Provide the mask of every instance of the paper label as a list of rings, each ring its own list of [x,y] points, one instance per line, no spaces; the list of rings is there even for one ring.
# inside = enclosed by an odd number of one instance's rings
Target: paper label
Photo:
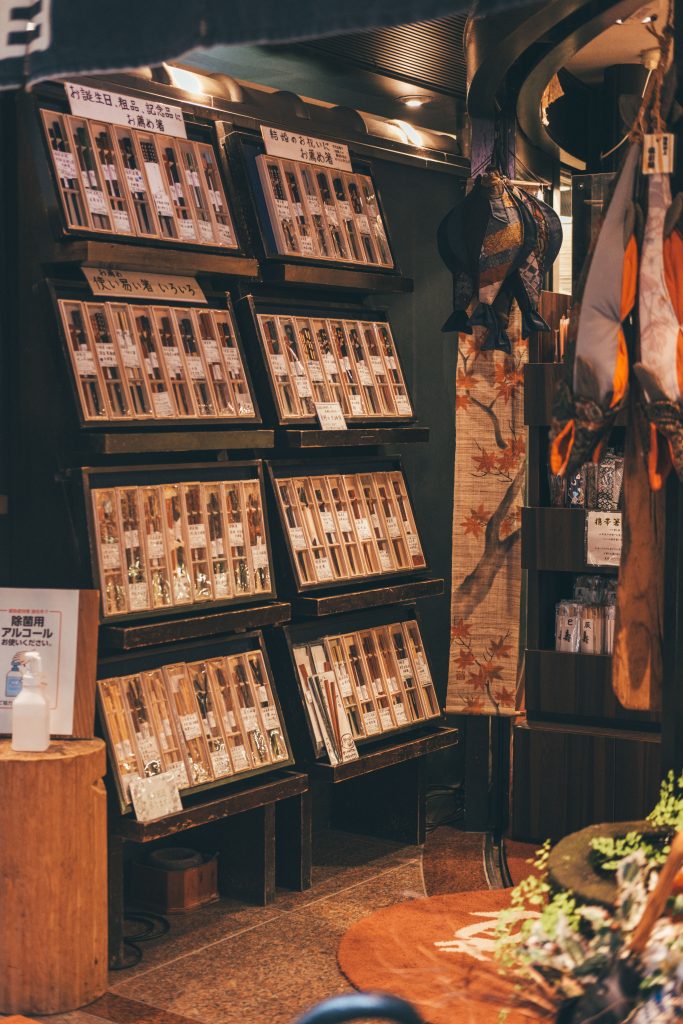
[[[203,242],[213,242],[214,240],[212,226],[208,220],[199,220],[198,223],[200,237]]]
[[[423,654],[418,652],[415,659],[417,668],[417,673],[420,683],[424,685],[429,685],[432,681],[429,668]]]
[[[361,213],[362,214],[357,214],[357,219],[360,227],[361,233],[366,234],[370,234],[370,224],[368,219],[366,215]]]
[[[223,777],[232,774],[232,768],[226,751],[214,751],[210,754],[214,775],[217,778]]]
[[[164,391],[162,392],[155,392],[152,397],[154,412],[157,417],[171,417],[175,415],[175,411],[168,392]]]
[[[179,350],[177,348],[170,346],[164,346],[163,350],[163,354],[166,365],[172,376],[178,377],[182,376],[182,361]]]
[[[167,772],[146,778],[137,778],[130,781],[129,790],[137,820],[147,822],[158,820],[169,815],[182,811],[182,807],[177,782],[172,772]]]
[[[393,723],[390,712],[388,708],[380,708],[380,718],[383,729],[389,729],[393,728]]]
[[[237,547],[242,547],[244,544],[244,532],[242,524],[238,522],[232,522],[228,524],[228,533],[230,544]]]
[[[335,207],[329,204],[325,204],[325,210],[328,221],[335,227],[339,227],[339,220],[337,212]]]
[[[201,725],[197,713],[187,713],[179,716],[180,725],[186,740],[190,741],[199,737],[202,735]]]
[[[117,358],[115,348],[113,344],[104,342],[97,342],[95,348],[100,365],[105,368],[118,367]]]
[[[646,175],[657,174],[670,174],[673,170],[674,162],[675,142],[674,135],[669,133],[644,134],[643,141],[642,173]]]
[[[56,150],[52,150],[52,154],[55,166],[60,176],[65,179],[75,181],[78,177],[78,173],[73,153]]]
[[[387,550],[379,547],[379,555],[380,563],[382,570],[387,571],[392,571],[394,567],[393,566],[391,558]]]
[[[192,524],[188,524],[188,534],[190,545],[190,547],[194,549],[206,547],[206,533],[204,523],[194,523]]]
[[[271,705],[269,705],[262,709],[262,715],[265,728],[269,730],[274,729],[280,729],[280,723],[276,708]]]
[[[379,724],[376,713],[373,711],[368,711],[363,715],[367,734],[372,734],[379,731]]]
[[[243,370],[241,358],[239,352],[236,348],[231,347],[224,350],[226,362],[230,374],[235,377],[241,377]]]
[[[124,168],[124,172],[129,189],[131,193],[146,194],[146,185],[141,171],[137,168]]]
[[[148,299],[163,299],[165,303],[192,301],[206,303],[206,296],[194,277],[119,269],[100,266],[82,266],[82,271],[94,296],[144,297]]]
[[[127,549],[137,548],[139,545],[139,534],[138,530],[128,530],[124,532],[124,543]]]
[[[281,129],[261,125],[261,132],[267,155],[289,160],[327,166],[351,172],[352,168],[348,146],[341,143],[304,135],[297,131],[293,132]]]
[[[347,424],[343,412],[338,402],[316,402],[315,406],[317,414],[322,430],[347,430]]]
[[[142,760],[145,765],[151,762],[160,760],[160,753],[158,747],[156,738],[154,736],[146,737],[138,735],[137,740],[138,751]]]
[[[210,364],[220,364],[220,356],[217,342],[211,338],[202,339],[202,345],[205,357]]]
[[[217,572],[214,566],[214,585],[216,596],[221,598],[230,596],[230,589],[227,572]]]
[[[249,761],[244,746],[240,745],[232,747],[231,752],[231,756],[235,772],[238,772],[246,770],[250,767]]]
[[[126,368],[139,368],[140,362],[138,352],[129,332],[118,329],[117,334],[118,342],[123,364]]]
[[[344,533],[351,533],[352,529],[350,519],[347,511],[337,509],[337,517],[340,528]]]
[[[422,551],[419,539],[417,535],[407,531],[406,537],[409,553],[413,556],[422,556]]]
[[[317,579],[321,581],[333,579],[334,577],[328,558],[323,556],[315,559],[315,568]]]
[[[91,353],[86,349],[80,349],[73,352],[73,357],[79,376],[84,377],[96,376],[96,366]]]
[[[412,415],[412,407],[407,395],[399,393],[395,395],[395,400],[397,411],[400,415]]]
[[[109,211],[105,201],[103,192],[97,188],[86,187],[84,191],[90,212],[97,215],[107,215]]]
[[[255,708],[241,708],[241,714],[242,722],[247,732],[258,730],[258,716]]]
[[[169,764],[168,772],[171,774],[179,789],[184,789],[189,787],[189,781],[186,766],[183,761],[177,761]]]
[[[312,393],[308,379],[304,376],[296,375],[295,380],[296,390],[299,397],[304,398],[312,398]]]
[[[179,237],[190,240],[195,240],[197,236],[193,220],[188,219],[178,218],[178,225]]]
[[[338,376],[338,369],[336,361],[332,353],[327,352],[322,354],[323,365],[328,376],[333,378]]]
[[[328,511],[320,511],[320,515],[321,523],[325,532],[331,534],[336,534],[336,528],[332,514]]]
[[[385,376],[384,364],[380,356],[370,356],[370,362],[372,369],[376,376],[381,377]]]
[[[394,704],[394,711],[396,719],[398,724],[404,724],[408,721],[405,709],[402,703],[400,704]]]
[[[586,561],[587,565],[606,566],[618,566],[621,560],[622,538],[622,512],[615,512],[587,511],[585,531]]]
[[[324,378],[321,365],[318,361],[309,360],[307,363],[310,379],[314,382],[322,382]]]
[[[163,537],[161,532],[156,531],[147,535],[147,546],[148,558],[156,560],[163,560],[165,556]]]
[[[289,373],[287,363],[285,357],[280,354],[270,354],[270,360],[273,371],[277,376],[288,377]]]
[[[226,224],[218,223],[216,226],[219,243],[226,246],[234,246],[235,242],[231,230]]]
[[[386,516],[386,523],[389,539],[397,539],[400,535],[400,530],[397,519],[393,516]]]
[[[366,518],[355,519],[356,530],[359,540],[364,541],[368,541],[372,540],[372,534],[369,522]]]
[[[298,551],[305,550],[309,547],[302,527],[291,527],[289,530],[289,535],[293,550]]]
[[[362,386],[373,386],[373,381],[370,373],[364,361],[357,364],[358,377]]]
[[[259,544],[251,547],[253,565],[255,570],[268,568],[268,552],[265,544]]]
[[[104,570],[111,570],[120,568],[121,563],[120,552],[118,544],[112,543],[106,543],[101,545],[100,551],[101,555],[102,566]]]
[[[412,668],[410,660],[407,658],[398,658],[397,661],[400,673],[403,680],[407,680],[412,678]]]
[[[112,213],[113,223],[116,230],[123,233],[131,233],[131,227],[129,218],[126,211],[113,208]]]
[[[149,600],[147,584],[143,582],[139,583],[130,584],[128,588],[130,609],[131,611],[138,610],[143,610],[149,608]]]
[[[168,104],[142,100],[129,94],[122,94],[102,89],[94,90],[93,86],[64,82],[66,92],[72,114],[102,122],[145,129],[149,131],[181,138],[186,138],[185,124],[181,107]]]
[[[348,396],[352,415],[357,416],[363,416],[364,412],[363,403],[360,395],[354,395],[352,394]]]
[[[204,380],[206,376],[201,358],[198,356],[186,356],[186,361],[191,379],[198,380]]]

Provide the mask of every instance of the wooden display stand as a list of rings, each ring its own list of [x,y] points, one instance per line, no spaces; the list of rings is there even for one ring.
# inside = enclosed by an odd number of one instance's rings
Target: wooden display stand
[[[233,784],[217,797],[213,791],[186,798],[184,810],[159,820],[146,823],[113,812],[109,818],[109,958],[112,969],[125,965],[123,938],[123,881],[124,847],[128,843],[144,846],[155,841],[183,835],[182,841],[210,853],[218,851],[218,885],[220,894],[264,906],[274,899],[277,884],[300,892],[311,887],[311,809],[307,775],[290,769],[270,774],[264,781],[254,780]]]
[[[97,739],[54,743],[44,753],[20,753],[12,750],[10,740],[0,740],[0,788],[4,797],[0,803],[0,878],[6,879],[0,891],[0,1013],[62,1013],[79,1008],[103,995],[107,988],[106,794],[102,778],[106,771],[105,744]]]
[[[425,843],[426,834],[426,781],[425,764],[427,755],[457,745],[459,741],[459,729],[433,726],[405,737],[395,736],[390,740],[362,749],[358,760],[332,766],[316,762],[310,769],[310,776],[332,783],[332,827],[341,830],[375,836],[417,845]]]

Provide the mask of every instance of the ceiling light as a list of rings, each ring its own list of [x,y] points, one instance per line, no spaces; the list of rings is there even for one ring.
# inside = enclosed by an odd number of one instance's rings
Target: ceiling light
[[[657,19],[657,14],[651,14],[642,18],[641,21],[642,24],[647,24],[655,22]]]
[[[616,24],[620,25],[624,24],[624,19],[622,18],[617,18],[615,22]]]
[[[416,147],[422,147],[423,141],[421,134],[414,126],[403,120],[396,119],[392,122],[399,130],[403,136],[405,141]]]
[[[407,107],[412,108],[419,108],[429,102],[429,98],[419,95],[408,95],[399,97],[400,102]]]
[[[194,73],[190,71],[170,65],[166,64],[165,67],[169,74],[174,86],[188,93],[199,95],[204,93],[200,77]]]

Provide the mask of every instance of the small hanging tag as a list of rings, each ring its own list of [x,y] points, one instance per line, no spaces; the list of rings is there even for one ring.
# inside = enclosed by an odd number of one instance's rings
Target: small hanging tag
[[[671,173],[673,169],[674,157],[674,135],[670,133],[654,133],[643,135],[643,155],[642,170],[643,174]]]

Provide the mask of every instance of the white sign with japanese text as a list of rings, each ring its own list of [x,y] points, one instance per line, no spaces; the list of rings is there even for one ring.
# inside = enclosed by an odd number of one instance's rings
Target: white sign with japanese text
[[[319,164],[351,172],[352,168],[348,146],[344,144],[305,135],[297,131],[291,132],[281,129],[261,125],[261,132],[268,155],[289,160]]]
[[[207,302],[206,296],[195,278],[182,276],[124,270],[114,268],[82,266],[82,270],[94,295],[100,297],[113,297],[144,298],[169,302]]]
[[[622,540],[622,512],[586,511],[586,564],[597,566],[619,566],[621,560]]]
[[[73,729],[79,602],[79,590],[0,588],[0,734],[11,734],[11,708],[13,700],[21,689],[21,675],[32,660],[26,656],[33,652],[40,654],[47,699],[50,709],[50,732],[54,735],[70,735]]]
[[[347,430],[348,428],[342,409],[338,402],[319,402],[315,404],[317,414],[322,430]]]
[[[185,124],[181,107],[153,101],[77,83],[65,82],[65,88],[71,111],[73,115],[113,124],[159,133],[181,138],[187,138]]]

